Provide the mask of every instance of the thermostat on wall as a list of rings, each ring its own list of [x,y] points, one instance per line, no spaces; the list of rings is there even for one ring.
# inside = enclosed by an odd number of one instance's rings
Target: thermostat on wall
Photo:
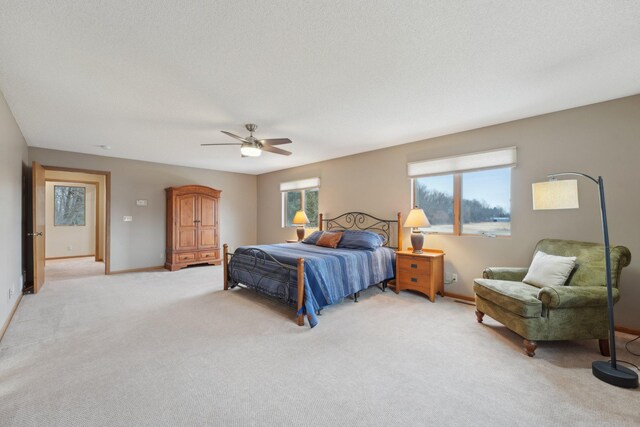
[[[139,206],[146,206],[148,205],[148,201],[145,199],[140,199],[136,200],[136,205]]]

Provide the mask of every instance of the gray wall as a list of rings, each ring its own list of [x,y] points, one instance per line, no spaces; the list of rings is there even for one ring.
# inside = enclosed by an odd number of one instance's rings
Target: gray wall
[[[256,197],[257,176],[175,166],[30,147],[29,152],[29,161],[36,161],[46,166],[67,167],[111,172],[111,272],[163,265],[165,245],[165,187],[193,184],[205,185],[222,190],[220,210],[220,232],[221,242],[227,242],[234,246],[256,243]],[[136,199],[148,199],[148,207],[136,207]],[[133,222],[123,222],[123,216],[133,216]]]
[[[425,238],[425,246],[444,249],[446,253],[446,271],[458,272],[459,282],[445,287],[448,292],[472,296],[472,279],[479,276],[486,266],[529,266],[535,242],[546,237],[602,242],[597,187],[588,180],[579,180],[580,209],[563,211],[532,211],[531,183],[544,180],[547,173],[567,171],[579,171],[604,177],[611,239],[612,243],[626,245],[633,255],[632,264],[622,272],[622,300],[616,307],[616,324],[638,329],[640,325],[637,307],[640,302],[640,230],[638,223],[640,208],[638,189],[640,182],[640,95],[465,132],[266,174],[258,176],[258,243],[265,244],[295,238],[295,229],[281,229],[280,182],[317,176],[321,177],[320,211],[331,216],[352,210],[364,211],[386,218],[394,218],[398,209],[406,217],[410,207],[411,189],[406,173],[406,162],[512,146],[518,147],[518,165],[512,172],[512,238],[492,238],[469,236],[432,235]],[[405,230],[405,248],[409,241],[409,230]]]
[[[1,92],[0,94],[0,254],[0,328],[4,325],[22,290],[22,196],[22,173],[23,163],[27,163],[27,146],[20,130]],[[14,289],[13,296],[9,298],[9,289]]]

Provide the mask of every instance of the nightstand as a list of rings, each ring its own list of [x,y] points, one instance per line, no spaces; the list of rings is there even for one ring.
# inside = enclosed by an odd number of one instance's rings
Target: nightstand
[[[428,297],[434,303],[436,292],[444,297],[444,251],[433,249],[425,249],[422,254],[415,254],[410,251],[396,251],[396,269],[395,292],[408,289],[420,292]]]

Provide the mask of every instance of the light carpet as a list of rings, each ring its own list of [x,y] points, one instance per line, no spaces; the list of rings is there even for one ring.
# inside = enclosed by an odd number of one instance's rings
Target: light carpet
[[[512,426],[585,425],[640,425],[640,391],[615,388],[591,376],[591,361],[601,359],[596,341],[542,343],[533,359],[522,354],[518,337],[487,317],[485,326],[475,322],[474,307],[443,298],[433,303],[409,291],[398,295],[371,287],[356,304],[350,301],[325,309],[316,329],[295,325],[293,310],[245,290],[222,291],[222,267],[195,267],[176,272],[154,272],[49,281],[38,295],[25,296],[0,347],[0,424],[20,426],[328,425],[373,426],[404,425],[508,425]],[[624,350],[619,340],[619,358],[640,362]]]
[[[104,262],[96,262],[94,256],[84,257],[61,259],[56,259],[46,260],[45,267],[45,281],[57,281],[103,275],[105,274],[105,266]]]

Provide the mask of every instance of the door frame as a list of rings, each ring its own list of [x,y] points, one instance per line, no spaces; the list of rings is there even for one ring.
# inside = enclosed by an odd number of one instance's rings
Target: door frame
[[[94,229],[95,233],[94,258],[96,262],[105,261],[99,257],[99,249],[102,242],[100,238],[99,214],[102,207],[100,203],[100,199],[98,196],[100,193],[100,181],[73,180],[67,179],[45,178],[45,183],[50,182],[54,182],[75,184],[84,184],[96,186],[95,215]],[[45,260],[71,258],[76,258],[79,256],[66,256],[62,257],[45,257]],[[106,236],[106,211],[105,213],[105,238]],[[106,179],[105,181],[105,187],[106,185]]]
[[[104,253],[105,275],[111,274],[110,261],[110,232],[111,214],[110,210],[111,202],[111,171],[104,171],[85,169],[41,165],[45,170],[82,173],[88,174],[101,175],[105,175],[105,218]],[[98,225],[96,225],[96,234],[99,234]],[[98,213],[97,208],[96,210],[96,216]],[[81,181],[73,181],[77,183]],[[55,180],[61,182],[61,180]]]

